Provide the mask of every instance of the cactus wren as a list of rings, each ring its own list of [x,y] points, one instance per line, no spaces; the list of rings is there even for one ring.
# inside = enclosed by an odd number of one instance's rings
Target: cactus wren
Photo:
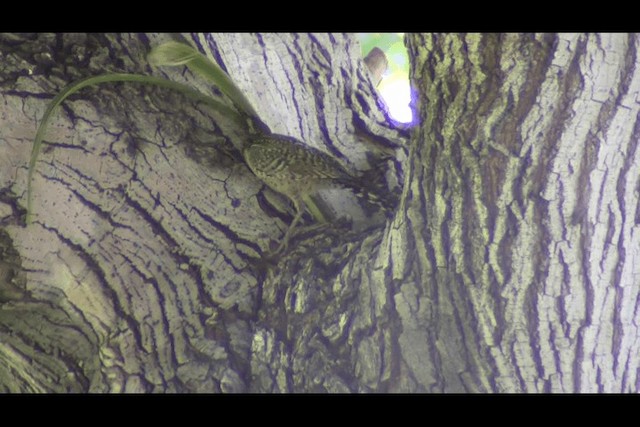
[[[363,198],[369,203],[379,205],[388,210],[393,208],[394,202],[390,199],[374,193],[359,179],[351,174],[332,157],[312,147],[307,146],[292,137],[271,134],[253,136],[243,150],[245,161],[253,173],[273,190],[285,195],[293,201],[296,214],[284,236],[282,242],[276,252],[285,248],[294,228],[302,218],[305,204],[311,211],[313,203],[310,199],[310,195],[321,189],[340,186],[352,189],[357,196]]]

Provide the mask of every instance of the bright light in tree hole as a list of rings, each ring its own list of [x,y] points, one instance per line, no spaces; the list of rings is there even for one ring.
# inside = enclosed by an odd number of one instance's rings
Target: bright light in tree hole
[[[411,99],[411,91],[408,76],[409,64],[409,60],[406,48],[403,41],[404,33],[357,33],[358,40],[360,41],[363,58],[375,47],[381,49],[385,54],[388,64],[388,68],[379,84],[377,88],[380,95],[387,106],[389,115],[398,122],[407,123],[412,122],[412,112],[409,106]]]
[[[389,82],[385,77],[380,84],[379,89],[381,95],[388,107],[390,116],[396,121],[404,123],[408,123],[412,121],[412,112],[409,106],[411,98],[411,91],[408,78],[388,78]]]

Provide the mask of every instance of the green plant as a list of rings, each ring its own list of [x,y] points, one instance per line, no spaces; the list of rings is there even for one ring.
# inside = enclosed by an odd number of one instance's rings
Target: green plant
[[[58,106],[68,97],[81,89],[103,83],[116,82],[130,82],[155,85],[176,90],[192,98],[205,103],[240,125],[258,123],[262,129],[266,128],[259,119],[252,105],[224,71],[217,65],[188,45],[177,42],[167,42],[153,49],[148,56],[149,63],[154,66],[178,66],[185,65],[192,71],[217,85],[223,93],[229,97],[237,108],[237,110],[228,107],[215,99],[196,90],[186,85],[161,78],[139,74],[123,73],[110,73],[89,77],[71,84],[64,88],[51,102],[48,106],[37,130],[33,145],[28,169],[27,196],[27,224],[31,223],[33,213],[32,204],[33,189],[32,184],[36,164],[47,128]]]
[[[216,64],[188,45],[171,41],[152,49],[147,58],[152,66],[186,66],[194,73],[212,82],[232,101],[235,108],[230,108],[215,99],[188,86],[165,79],[138,74],[110,73],[84,79],[67,86],[53,99],[46,110],[36,134],[29,163],[27,197],[27,224],[31,223],[33,214],[32,203],[32,182],[35,168],[47,127],[55,110],[67,97],[83,88],[107,82],[132,82],[162,86],[177,90],[190,97],[205,103],[241,126],[247,126],[250,135],[243,147],[244,160],[251,171],[272,189],[285,195],[295,204],[296,216],[287,231],[278,251],[286,246],[287,240],[296,223],[301,221],[303,204],[318,222],[326,222],[326,218],[312,198],[312,193],[317,189],[336,185],[353,189],[356,195],[372,203],[386,199],[375,194],[366,181],[352,175],[330,156],[291,137],[273,134],[260,119],[254,107],[226,73]],[[379,205],[388,208],[392,205],[388,203]]]

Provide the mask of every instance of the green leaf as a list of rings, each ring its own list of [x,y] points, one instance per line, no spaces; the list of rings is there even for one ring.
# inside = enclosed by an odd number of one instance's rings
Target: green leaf
[[[43,116],[35,137],[29,164],[27,182],[27,210],[26,223],[30,225],[32,218],[32,184],[35,167],[40,152],[43,139],[47,128],[56,109],[67,97],[84,88],[102,83],[115,82],[133,82],[156,85],[176,90],[194,99],[205,103],[218,112],[235,121],[240,125],[245,123],[243,117],[234,110],[214,99],[201,93],[186,85],[161,78],[136,74],[120,73],[110,73],[87,78],[71,84],[64,88],[49,104]]]
[[[195,51],[189,46],[185,44],[177,42],[166,42],[152,49],[149,53],[147,57],[148,62],[153,66],[178,66],[186,64],[197,56]]]
[[[185,65],[193,72],[203,77],[216,85],[223,93],[229,97],[238,108],[252,118],[259,120],[258,114],[249,101],[227,74],[220,67],[205,56],[190,46],[179,42],[172,41],[161,44],[153,49],[148,56],[148,61],[155,66],[174,66]]]

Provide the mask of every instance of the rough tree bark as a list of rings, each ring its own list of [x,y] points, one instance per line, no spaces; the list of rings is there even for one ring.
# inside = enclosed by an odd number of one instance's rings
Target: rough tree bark
[[[407,269],[397,274],[396,309],[403,323],[399,340],[405,375],[415,380],[407,386],[447,391],[602,392],[638,391],[638,294],[640,282],[638,227],[639,153],[637,149],[640,76],[637,35],[478,35],[416,36],[409,38],[414,77],[421,94],[420,131],[412,140],[404,204],[394,222],[402,225],[403,243],[411,247],[412,259],[398,262]]]
[[[152,73],[213,91],[183,70],[150,70],[143,55],[169,35],[7,35],[0,36],[1,61],[0,162],[0,386],[6,391],[416,391],[443,392],[638,391],[638,190],[638,37],[625,35],[408,35],[419,125],[406,142],[406,134],[387,123],[351,35],[185,35],[224,67],[255,104],[263,120],[276,132],[296,136],[365,172],[387,155],[388,181],[404,172],[401,202],[393,219],[368,218],[346,192],[328,192],[323,199],[338,217],[348,214],[353,220],[297,234],[292,250],[276,261],[262,258],[279,238],[292,216],[286,201],[263,186],[240,161],[236,148],[244,133],[198,104],[170,91],[127,84],[114,84],[84,91],[65,103],[48,134],[35,179],[34,224],[24,227],[26,168],[37,121],[52,96],[69,82],[107,70]]]

